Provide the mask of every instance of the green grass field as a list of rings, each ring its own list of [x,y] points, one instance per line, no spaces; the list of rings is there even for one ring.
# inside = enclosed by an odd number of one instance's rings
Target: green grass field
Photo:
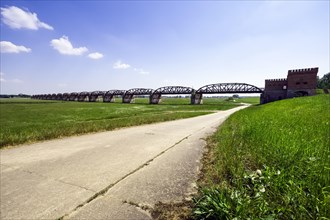
[[[189,105],[189,99],[169,98],[164,97],[163,102],[158,105],[148,105],[148,99],[138,98],[135,104],[125,104],[119,103],[120,99],[116,100],[116,103],[106,103],[98,102],[94,103],[82,102],[69,102],[21,99],[16,98],[10,99],[0,99],[0,111],[1,115],[0,120],[0,147],[32,142],[92,132],[111,130],[118,128],[185,118],[211,113],[212,111],[223,110],[235,107],[239,103],[230,102],[220,99],[210,98],[205,100],[203,105]]]
[[[233,114],[208,141],[210,149],[204,160],[203,175],[199,183],[201,187],[199,195],[194,200],[194,216],[198,219],[329,219],[330,213],[330,95],[319,95],[318,96],[289,99],[258,106],[253,106]]]

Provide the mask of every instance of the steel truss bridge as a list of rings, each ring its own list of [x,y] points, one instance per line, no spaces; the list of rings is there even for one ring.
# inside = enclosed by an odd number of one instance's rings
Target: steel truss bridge
[[[104,91],[82,92],[78,93],[76,92],[69,93],[47,94],[40,94],[31,96],[32,99],[51,100],[76,101],[84,102],[85,101],[91,102],[95,102],[101,100],[104,102],[114,102],[116,98],[122,98],[122,103],[133,103],[135,97],[148,96],[150,104],[156,104],[160,103],[162,95],[172,95],[189,94],[191,97],[191,104],[201,104],[203,94],[214,94],[237,93],[263,93],[263,89],[256,87],[256,86],[244,83],[219,83],[213,84],[206,85],[196,90],[190,87],[178,86],[169,86],[161,87],[155,90],[148,88],[135,88],[127,90],[114,90]]]
[[[164,86],[166,87],[161,87],[157,89],[150,95],[149,99],[149,103],[152,104],[159,104],[161,100],[161,95],[167,95],[186,94],[190,94],[192,95],[195,91],[193,88],[180,86]]]
[[[212,84],[204,86],[200,88],[196,91],[196,93],[203,94],[212,94],[231,93],[263,93],[263,90],[255,86],[243,83],[219,83],[217,84]]]

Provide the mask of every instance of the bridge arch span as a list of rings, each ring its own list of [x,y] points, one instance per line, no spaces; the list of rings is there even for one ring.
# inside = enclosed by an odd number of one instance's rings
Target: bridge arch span
[[[115,96],[122,96],[124,95],[126,91],[124,90],[110,90],[106,92],[105,93],[103,97],[103,102],[114,102],[115,100]]]
[[[76,101],[78,97],[79,94],[77,92],[74,92],[70,93],[69,97],[69,101]]]
[[[122,102],[125,103],[133,103],[134,101],[134,96],[137,95],[148,95],[150,96],[153,92],[155,90],[148,88],[132,88],[134,89],[130,89],[126,91],[122,98]]]
[[[178,86],[164,86],[166,87],[161,87],[157,89],[150,95],[149,102],[151,104],[159,104],[161,100],[161,96],[163,95],[176,94],[190,94],[194,93],[195,90],[194,89],[190,87]]]
[[[203,94],[210,94],[229,93],[263,93],[263,90],[253,85],[248,84],[244,83],[219,83],[215,84],[212,84],[206,85],[200,88],[196,91],[196,93]]]
[[[78,101],[81,102],[88,101],[89,99],[90,93],[85,91],[86,92],[80,92],[77,97]]]
[[[52,96],[52,94],[47,94],[46,96],[46,100],[51,100]]]
[[[37,99],[44,100],[45,100],[47,95],[45,94],[39,94],[38,96],[37,94]]]
[[[63,93],[62,100],[65,101],[69,101],[70,95],[70,93]]]
[[[94,91],[90,93],[89,96],[89,102],[96,102],[100,96],[103,97],[105,93],[104,91]]]
[[[63,100],[63,94],[61,93],[59,93],[57,94],[55,99],[58,100]]]
[[[153,94],[191,94],[194,90],[194,89],[190,87],[178,86],[163,86],[165,87],[161,87],[155,90],[154,90]]]
[[[56,100],[57,98],[56,99],[57,95],[58,94],[54,93],[52,94],[51,95],[50,101],[51,100]]]
[[[192,95],[191,100],[191,104],[201,104],[202,102],[202,98],[203,94],[216,94],[237,93],[263,93],[262,89],[256,86],[244,83],[218,83],[216,84],[212,84],[206,85],[200,88]]]
[[[149,95],[155,90],[148,88],[134,88],[127,90],[124,95],[128,94],[137,95]]]

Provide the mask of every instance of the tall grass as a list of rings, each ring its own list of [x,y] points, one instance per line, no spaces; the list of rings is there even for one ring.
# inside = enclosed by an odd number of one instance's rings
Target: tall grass
[[[285,100],[258,106],[253,106],[238,112],[233,115],[223,124],[215,135],[209,140],[210,150],[204,169],[204,176],[201,182],[201,187],[200,195],[195,198],[195,206],[194,213],[196,218],[224,219],[330,219],[330,139],[330,95],[319,95],[312,97],[308,97]]]
[[[22,99],[0,99],[0,148],[5,146],[51,139],[60,137],[93,132],[111,130],[118,128],[164,121],[186,118],[210,113],[216,110],[225,110],[237,106],[237,104],[218,99],[208,100],[208,103],[203,105],[189,105],[189,99],[179,99],[169,98],[159,105],[147,105],[148,99],[136,99],[136,104],[109,103],[95,102],[97,103],[79,102],[71,102],[49,101]]]

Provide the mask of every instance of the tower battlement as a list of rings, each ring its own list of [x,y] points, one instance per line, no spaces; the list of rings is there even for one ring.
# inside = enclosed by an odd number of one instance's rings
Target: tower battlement
[[[265,80],[266,84],[268,82],[285,82],[288,80],[284,78],[280,78],[282,79],[267,79]]]
[[[287,85],[287,79],[269,79],[265,80],[265,91],[269,91],[280,90],[286,89]]]
[[[318,72],[318,67],[314,68],[310,68],[298,69],[289,70],[288,72],[288,75],[297,74],[308,74],[312,73],[317,74]]]

